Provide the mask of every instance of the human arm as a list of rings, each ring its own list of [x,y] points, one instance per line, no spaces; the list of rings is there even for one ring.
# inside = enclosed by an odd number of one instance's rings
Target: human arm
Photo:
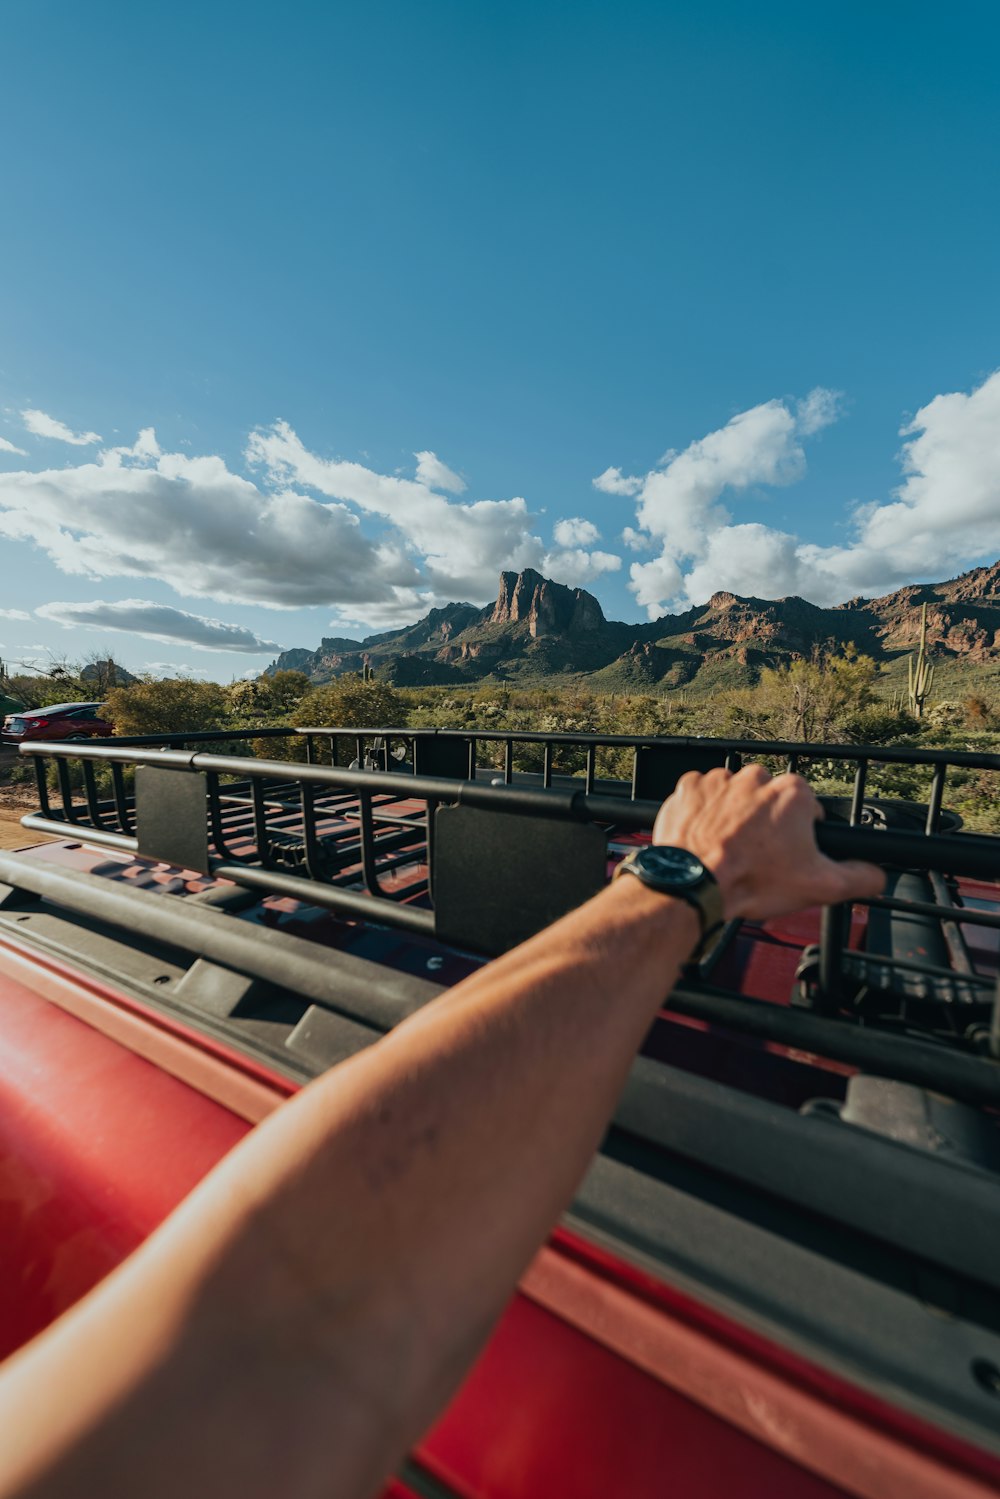
[[[489,1332],[517,1278],[576,1186],[603,1132],[631,1060],[699,932],[691,908],[625,878],[513,953],[489,965],[363,1054],[317,1081],[247,1138],[130,1261],[0,1375],[0,1496],[163,1495],[366,1495],[372,1493],[449,1397]],[[656,840],[688,847],[718,874],[728,915],[766,915],[816,901],[876,893],[878,871],[830,865],[814,848],[815,803],[802,782],[751,771],[686,779],[657,819]]]

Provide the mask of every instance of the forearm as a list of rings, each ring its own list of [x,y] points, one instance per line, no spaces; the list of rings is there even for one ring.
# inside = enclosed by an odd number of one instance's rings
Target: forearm
[[[248,1452],[267,1451],[296,1413],[314,1413],[309,1442],[285,1452],[284,1493],[364,1493],[417,1435],[454,1388],[543,1235],[571,1195],[605,1126],[630,1060],[698,931],[691,910],[626,879],[531,943],[485,969],[356,1059],[318,1081],[252,1134],[83,1316],[105,1337],[104,1390],[89,1390],[89,1409],[63,1431],[63,1454],[38,1492],[51,1494],[79,1460],[81,1430],[122,1425],[150,1455],[161,1447],[147,1494],[196,1489],[224,1425],[246,1411]],[[93,1339],[80,1335],[37,1349],[12,1387],[7,1414],[26,1409],[42,1383],[70,1384]],[[260,1459],[229,1468],[213,1482],[217,1495],[274,1492],[275,1475]],[[186,1453],[165,1439],[172,1400],[183,1390],[187,1419],[198,1410]],[[113,1472],[115,1445],[105,1443],[97,1473],[106,1493],[126,1492],[135,1474]],[[142,1331],[125,1346],[116,1333],[142,1309]],[[15,1472],[21,1422],[16,1424],[9,1472]],[[291,1485],[286,1464],[302,1463]]]

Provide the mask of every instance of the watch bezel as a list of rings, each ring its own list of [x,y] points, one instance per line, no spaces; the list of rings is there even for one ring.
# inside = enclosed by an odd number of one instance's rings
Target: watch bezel
[[[637,851],[633,858],[633,867],[643,880],[665,891],[687,891],[695,889],[711,877],[701,860],[689,850],[670,845],[649,845]],[[671,862],[670,856],[682,856],[688,866],[686,870]]]

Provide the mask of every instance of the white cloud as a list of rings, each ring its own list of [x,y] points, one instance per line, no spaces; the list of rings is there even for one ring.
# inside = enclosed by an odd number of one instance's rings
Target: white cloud
[[[810,436],[836,421],[841,414],[843,398],[842,393],[817,386],[806,397],[796,403],[796,417],[798,430],[804,436]]]
[[[639,477],[624,476],[620,468],[610,467],[591,481],[596,489],[609,494],[624,495],[634,495],[642,488],[643,479]]]
[[[620,570],[622,563],[620,556],[602,551],[588,551],[577,548],[560,550],[548,553],[542,558],[541,569],[544,575],[555,581],[574,587],[593,581],[607,573]]]
[[[27,456],[26,450],[18,447],[5,438],[0,437],[0,452],[5,452],[21,456]]]
[[[653,538],[647,533],[640,532],[627,525],[621,533],[622,541],[630,550],[641,551],[651,550],[655,545]]]
[[[315,604],[389,602],[421,580],[418,568],[399,543],[366,538],[356,517],[345,505],[324,503],[286,487],[270,494],[228,468],[220,457],[161,453],[150,430],[131,448],[109,449],[96,460],[56,470],[0,472],[0,535],[36,543],[65,572],[94,578],[131,577],[160,579],[181,594],[231,603],[261,603],[278,608]]]
[[[563,548],[588,547],[600,539],[600,533],[597,527],[589,520],[579,517],[572,517],[557,521],[553,529],[554,540],[558,546]]]
[[[212,674],[208,669],[195,667],[185,663],[155,662],[147,662],[144,668],[145,672],[156,677],[187,678],[210,678]],[[259,671],[255,669],[242,675],[248,678],[259,676]]]
[[[995,558],[1000,550],[1000,369],[969,394],[958,392],[935,396],[900,432],[909,439],[899,456],[905,478],[891,502],[860,507],[855,511],[856,539],[848,548],[806,549],[812,562],[852,591],[906,581],[934,571],[960,569],[983,557]]]
[[[792,595],[815,596],[817,579],[806,561],[800,554],[801,548],[796,537],[757,523],[744,523],[722,527],[708,539],[705,554],[684,579],[686,596],[692,603],[703,602],[718,591],[768,598]],[[827,590],[822,588],[823,597],[813,601],[828,602]]]
[[[171,606],[144,600],[127,599],[117,602],[94,601],[83,603],[52,602],[41,606],[35,611],[38,616],[75,629],[84,628],[125,631],[146,638],[170,643],[181,640],[197,649],[268,655],[284,648],[276,642],[262,639],[244,627],[190,613]]]
[[[803,477],[806,465],[800,437],[812,435],[837,417],[839,397],[818,387],[793,409],[781,400],[771,400],[734,416],[727,425],[695,441],[681,452],[671,451],[664,457],[665,466],[649,472],[642,482],[636,509],[639,531],[629,530],[625,543],[638,551],[643,534],[661,550],[659,558],[630,565],[631,589],[653,619],[669,606],[698,601],[691,592],[711,570],[711,539],[730,525],[731,517],[720,501],[724,491],[744,491],[755,485],[785,486]]]
[[[75,433],[63,422],[37,409],[25,409],[21,413],[26,429],[34,435],[63,442],[75,446],[88,446],[102,441],[100,435],[93,432]]]
[[[441,489],[451,493],[462,494],[467,487],[463,479],[440,460],[433,451],[416,451],[417,464],[416,475],[417,481],[433,489]]]
[[[398,533],[399,556],[420,557],[422,567],[410,586],[427,586],[437,602],[469,598],[483,602],[494,594],[499,572],[539,566],[545,548],[530,528],[533,519],[523,498],[462,503],[450,501],[418,481],[383,475],[355,462],[324,459],[309,451],[287,423],[279,420],[270,429],[253,432],[246,449],[249,462],[264,466],[272,483],[297,483],[388,521]]]
[[[400,589],[397,598],[389,602],[359,606],[348,606],[338,611],[330,621],[329,627],[334,633],[351,637],[394,630],[413,623],[442,601],[432,593]],[[448,600],[448,602],[461,602],[461,600]]]
[[[736,523],[718,501],[725,488],[737,491],[754,484],[788,484],[802,477],[806,463],[799,438],[815,433],[839,415],[840,399],[833,392],[814,391],[792,409],[775,400],[736,417],[727,426],[675,454],[663,471],[648,474],[636,510],[643,532],[661,548],[659,558],[630,566],[631,588],[653,618],[667,607],[702,602],[719,589],[773,598],[795,593],[826,606],[859,594],[878,595],[917,578],[946,576],[1000,554],[1000,374],[998,370],[971,392],[936,395],[900,431],[905,441],[900,456],[904,479],[890,501],[853,507],[853,538],[844,544],[823,547],[760,523]]]
[[[26,621],[30,619],[31,615],[23,610],[0,608],[0,618]]]

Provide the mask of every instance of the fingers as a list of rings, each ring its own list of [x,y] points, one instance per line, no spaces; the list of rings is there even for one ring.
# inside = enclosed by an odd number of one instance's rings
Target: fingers
[[[844,893],[839,898],[843,900],[860,900],[878,897],[883,892],[886,882],[886,873],[880,867],[863,861],[841,861],[834,865],[841,882]]]
[[[742,767],[735,777],[742,783],[748,785],[764,785],[773,779],[770,774],[763,765],[755,762]]]
[[[800,887],[803,904],[829,905],[876,898],[884,889],[886,877],[884,871],[872,864],[860,861],[833,861],[819,854],[816,862],[808,871],[804,870]]]

